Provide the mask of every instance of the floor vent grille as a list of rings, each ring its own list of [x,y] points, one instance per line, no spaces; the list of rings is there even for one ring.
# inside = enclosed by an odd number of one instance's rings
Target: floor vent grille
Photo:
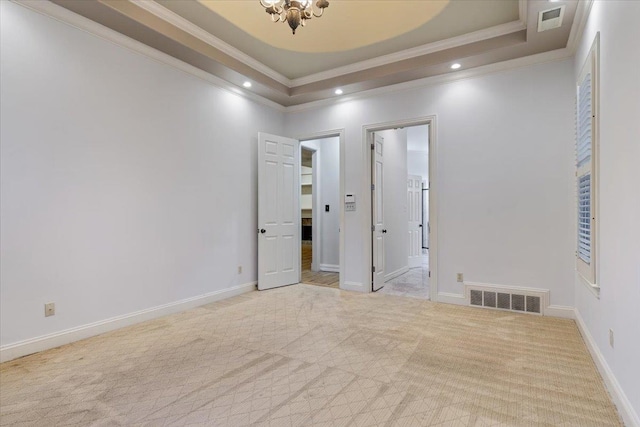
[[[468,287],[468,293],[467,291],[469,305],[479,307],[535,314],[542,314],[544,295],[545,297],[545,293],[542,289],[538,292],[532,291],[523,292],[515,289],[482,289]]]

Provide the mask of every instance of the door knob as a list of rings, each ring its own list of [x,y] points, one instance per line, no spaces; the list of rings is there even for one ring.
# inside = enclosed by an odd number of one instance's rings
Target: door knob
[[[424,226],[421,224],[419,224],[419,227],[421,228]]]
[[[261,229],[259,230],[261,234],[267,233],[266,232],[266,230],[265,229]]]
[[[384,229],[383,228],[382,233],[387,233],[387,231],[388,230]]]

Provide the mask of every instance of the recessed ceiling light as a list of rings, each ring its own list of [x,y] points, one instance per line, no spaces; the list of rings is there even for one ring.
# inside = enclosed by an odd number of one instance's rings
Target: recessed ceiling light
[[[337,95],[339,95],[343,94],[343,90],[341,89],[336,89],[334,93]]]
[[[461,64],[457,63],[453,63],[455,64],[452,64],[450,68],[453,69],[459,69],[461,66]]]
[[[559,2],[559,0],[549,0],[549,2]]]
[[[246,88],[250,88],[252,85],[252,83],[248,81],[245,81],[243,84],[244,87]]]

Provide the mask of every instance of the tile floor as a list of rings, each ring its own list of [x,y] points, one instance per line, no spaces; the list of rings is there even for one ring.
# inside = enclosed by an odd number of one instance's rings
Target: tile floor
[[[442,304],[381,294],[361,294],[308,285],[294,286],[247,294],[95,337],[0,365],[0,424],[4,426],[112,426],[173,426],[183,425],[246,426],[621,426],[620,420],[573,321]]]
[[[385,282],[384,287],[377,292],[384,294],[424,299],[430,299],[429,276],[428,278],[429,268],[429,258],[427,249],[423,249],[423,257],[421,267],[413,268],[400,276]]]

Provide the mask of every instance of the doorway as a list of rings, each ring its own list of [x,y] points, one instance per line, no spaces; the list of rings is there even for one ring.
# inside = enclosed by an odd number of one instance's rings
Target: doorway
[[[324,138],[301,141],[300,160],[300,213],[301,235],[300,249],[301,283],[334,288],[339,288],[340,279],[339,275],[340,269],[340,237],[339,233],[340,223],[340,142],[338,137],[326,137]]]
[[[370,250],[371,290],[387,294],[425,299],[431,299],[436,290],[432,283],[435,267],[435,253],[433,246],[430,254],[428,242],[433,239],[433,222],[429,211],[434,208],[430,196],[435,193],[429,190],[432,160],[431,153],[434,118],[413,121],[365,127],[371,163],[371,246]]]

